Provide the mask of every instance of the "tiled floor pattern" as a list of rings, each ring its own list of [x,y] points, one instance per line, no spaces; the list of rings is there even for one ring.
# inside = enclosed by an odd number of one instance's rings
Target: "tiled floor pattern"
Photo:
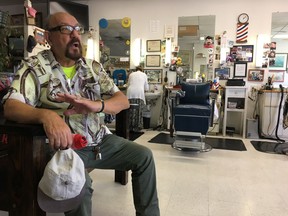
[[[154,154],[157,170],[157,176],[158,192],[160,203],[161,216],[288,216],[288,169],[287,167],[288,157],[284,155],[269,154],[256,151],[249,140],[244,139],[243,141],[248,151],[233,151],[212,149],[214,150],[204,153],[182,152],[175,150],[168,145],[148,143],[148,141],[158,133],[158,131],[147,130],[136,142],[151,148]],[[95,170],[90,173],[94,181],[93,212],[93,216],[135,216],[132,197],[131,178],[129,175],[129,183],[125,186],[113,182],[114,180],[114,171],[106,170]],[[64,214],[48,214],[48,216],[61,216]],[[5,216],[9,214],[4,212],[0,212],[0,216]]]

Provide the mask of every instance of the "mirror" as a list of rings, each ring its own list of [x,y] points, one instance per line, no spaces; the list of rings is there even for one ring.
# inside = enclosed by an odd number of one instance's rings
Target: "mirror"
[[[178,42],[179,50],[178,54],[182,59],[182,66],[184,77],[189,78],[198,78],[198,76],[204,74],[207,79],[213,79],[213,66],[212,68],[213,58],[211,61],[211,55],[213,56],[215,28],[215,15],[209,15],[207,16],[200,16],[178,17]],[[207,42],[213,42],[211,44]]]
[[[271,33],[271,42],[276,42],[276,53],[288,53],[288,46],[287,42],[288,36],[288,12],[274,12],[276,13],[272,13]]]
[[[280,82],[287,83],[288,79],[287,74],[283,71],[287,71],[287,60],[288,46],[287,42],[288,38],[288,12],[274,12],[276,13],[272,13],[271,32],[271,42],[269,45],[270,50],[268,55],[269,59],[269,71],[268,76],[273,76],[274,83],[275,82]],[[279,72],[275,73],[275,70]]]
[[[129,18],[125,18],[121,19],[110,20],[102,19],[99,21],[99,25],[100,47],[99,45],[100,53],[100,61],[105,69],[109,72],[109,71],[113,74],[113,70],[123,69],[127,71],[130,67],[130,18],[128,24],[122,21]]]

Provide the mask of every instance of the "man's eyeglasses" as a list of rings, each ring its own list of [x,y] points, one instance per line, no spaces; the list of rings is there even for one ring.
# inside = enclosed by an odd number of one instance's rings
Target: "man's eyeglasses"
[[[52,31],[59,31],[63,34],[71,34],[74,30],[78,32],[78,34],[83,34],[84,32],[84,28],[81,26],[73,26],[75,27],[68,25],[60,25],[62,26],[57,26],[53,28],[47,30],[51,32]]]

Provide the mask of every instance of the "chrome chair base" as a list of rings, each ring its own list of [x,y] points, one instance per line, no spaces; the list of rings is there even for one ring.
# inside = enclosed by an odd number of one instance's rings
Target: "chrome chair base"
[[[211,151],[212,149],[211,145],[208,144],[204,142],[204,140],[205,136],[200,133],[196,132],[190,132],[180,131],[176,131],[175,134],[175,140],[173,144],[172,145],[173,148],[180,151],[187,151],[206,152]]]

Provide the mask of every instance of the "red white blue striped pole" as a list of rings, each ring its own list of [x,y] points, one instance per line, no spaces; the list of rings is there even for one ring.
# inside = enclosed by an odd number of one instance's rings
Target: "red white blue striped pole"
[[[237,30],[236,43],[243,43],[247,42],[248,34],[248,27],[249,23],[245,23],[245,24],[238,23],[237,26]]]

